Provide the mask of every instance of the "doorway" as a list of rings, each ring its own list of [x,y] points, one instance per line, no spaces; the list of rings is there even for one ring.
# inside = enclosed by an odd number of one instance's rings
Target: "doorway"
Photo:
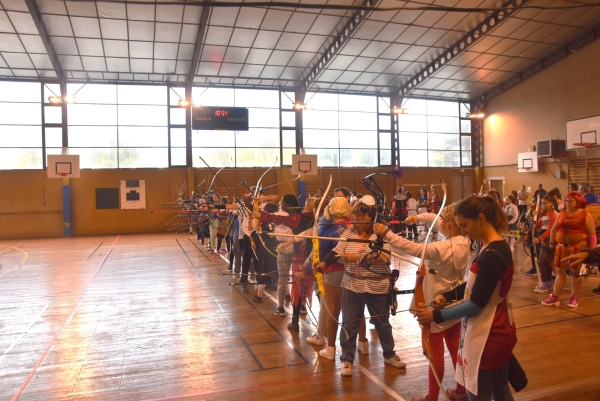
[[[452,202],[455,202],[465,198],[473,193],[473,175],[453,174],[452,177]]]
[[[499,200],[503,200],[504,198],[504,177],[490,177],[489,180],[489,190],[495,189],[498,192],[499,196]]]

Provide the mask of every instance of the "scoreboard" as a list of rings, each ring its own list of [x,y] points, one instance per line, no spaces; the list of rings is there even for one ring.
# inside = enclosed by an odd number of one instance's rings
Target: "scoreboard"
[[[248,109],[239,107],[223,107],[201,106],[192,108],[192,130],[227,130],[248,131]]]

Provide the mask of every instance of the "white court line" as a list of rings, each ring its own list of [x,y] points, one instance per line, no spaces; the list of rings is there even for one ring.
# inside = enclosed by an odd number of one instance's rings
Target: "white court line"
[[[21,339],[24,335],[28,334],[32,327],[45,312],[50,305],[51,304],[47,304],[42,310],[33,320],[31,323],[24,332],[22,332],[20,336],[16,339],[11,344],[0,356],[0,360],[1,362],[1,358],[5,356]]]

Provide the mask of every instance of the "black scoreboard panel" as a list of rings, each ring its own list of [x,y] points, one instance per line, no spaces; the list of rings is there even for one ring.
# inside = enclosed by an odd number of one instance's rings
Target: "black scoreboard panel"
[[[202,106],[200,107],[192,107],[192,130],[229,130],[248,131],[248,109],[239,107],[223,107]]]

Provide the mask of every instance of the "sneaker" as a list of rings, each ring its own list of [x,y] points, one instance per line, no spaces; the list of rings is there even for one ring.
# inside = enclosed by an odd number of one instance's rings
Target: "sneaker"
[[[297,323],[291,322],[287,325],[287,329],[290,330],[295,331],[299,331],[299,324]]]
[[[393,356],[389,358],[385,359],[384,358],[384,363],[386,363],[391,365],[397,368],[404,368],[406,367],[406,363],[405,363],[396,355]]]
[[[466,391],[460,393],[455,389],[446,389],[446,393],[451,400],[456,401],[466,401],[468,398]]]
[[[247,285],[242,285],[242,287],[241,291],[243,294],[247,294],[248,292]]]
[[[259,303],[263,303],[263,301],[262,297],[261,297],[257,295],[255,295],[251,300],[252,302]]]
[[[221,253],[223,253],[227,254],[227,249],[225,248],[221,248]]]
[[[324,341],[321,337],[320,339],[316,334],[312,336],[306,338],[307,342],[313,345],[321,346],[324,345]]]
[[[567,306],[568,307],[574,308],[578,306],[578,301],[577,297],[574,296],[570,296],[568,301]]]
[[[336,359],[335,358],[336,351],[335,347],[327,346],[326,347],[322,349],[319,351],[319,355],[324,358],[332,361]]]
[[[531,269],[524,274],[531,275],[537,275],[537,272],[536,268],[533,268]]]
[[[274,313],[274,314],[282,317],[286,316],[286,313],[283,307],[277,307]]]
[[[352,363],[351,363],[347,361],[343,361],[342,363],[341,370],[341,376],[347,377],[352,376]]]
[[[358,347],[358,351],[365,355],[369,354],[369,344],[368,340],[364,342],[362,342],[359,339],[357,349]]]
[[[539,285],[536,286],[534,290],[534,292],[539,293],[546,293],[550,292],[553,288],[550,282],[543,282],[541,286]]]
[[[548,306],[559,306],[560,304],[559,298],[553,295],[554,294],[549,294],[551,295],[540,303],[543,305]]]

